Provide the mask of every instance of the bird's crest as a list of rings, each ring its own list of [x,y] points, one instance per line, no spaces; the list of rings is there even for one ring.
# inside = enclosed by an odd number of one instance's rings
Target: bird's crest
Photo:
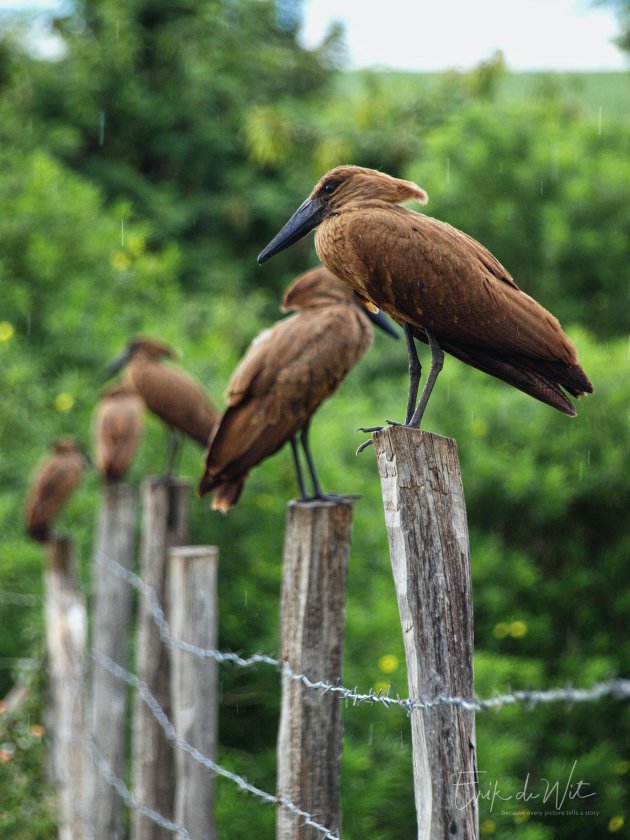
[[[396,204],[411,200],[424,204],[428,203],[428,195],[426,191],[413,182],[393,177],[387,174],[370,169],[351,165],[344,165],[331,170],[322,177],[311,193],[311,198],[323,198],[332,207],[358,202],[364,205],[368,200],[376,200],[391,204]]]
[[[282,311],[288,312],[310,307],[352,302],[352,292],[350,288],[324,267],[320,266],[309,270],[298,277],[291,285],[286,292],[283,300]]]

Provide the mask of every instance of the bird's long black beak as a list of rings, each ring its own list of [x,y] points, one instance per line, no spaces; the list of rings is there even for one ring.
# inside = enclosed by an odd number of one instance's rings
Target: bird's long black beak
[[[390,319],[381,311],[373,312],[365,309],[366,314],[373,324],[392,337],[397,340],[400,338],[398,330],[394,326]]]
[[[326,207],[320,198],[308,198],[299,207],[280,231],[258,256],[257,260],[260,265],[276,254],[292,245],[312,230],[321,222]]]
[[[102,375],[103,379],[108,379],[124,367],[130,357],[130,349],[128,348],[118,356],[105,366],[102,370]]]

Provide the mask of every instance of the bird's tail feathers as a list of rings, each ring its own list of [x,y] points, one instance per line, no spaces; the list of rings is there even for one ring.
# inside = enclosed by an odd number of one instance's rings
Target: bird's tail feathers
[[[214,490],[211,508],[226,513],[236,504],[241,494],[245,478],[239,478],[223,482]]]
[[[246,474],[233,478],[226,477],[225,475],[214,475],[210,472],[206,471],[200,480],[198,485],[197,492],[198,496],[202,497],[210,493],[214,494],[211,506],[212,510],[219,510],[225,513],[236,504],[239,498],[247,476]]]
[[[499,358],[482,349],[457,346],[451,346],[447,343],[442,343],[443,349],[468,364],[484,372],[501,379],[516,388],[570,416],[576,416],[576,409],[568,398],[563,389],[573,396],[578,397],[593,391],[593,387],[580,365],[524,358],[505,359]]]

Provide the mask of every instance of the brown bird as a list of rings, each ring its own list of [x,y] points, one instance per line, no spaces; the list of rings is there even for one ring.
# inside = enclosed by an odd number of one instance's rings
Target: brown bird
[[[107,366],[105,373],[110,376],[125,367],[124,382],[143,399],[148,409],[162,420],[170,429],[170,449],[167,473],[171,474],[181,439],[179,433],[183,433],[204,447],[220,416],[199,385],[186,374],[162,364],[164,359],[175,358],[176,354],[172,348],[159,341],[143,337],[135,337],[130,342],[124,352]]]
[[[116,384],[107,389],[103,394],[95,414],[93,428],[94,457],[96,466],[100,471],[105,484],[113,484],[121,480],[132,462],[141,436],[144,407],[144,401],[130,386],[123,384]]]
[[[297,211],[258,257],[260,264],[316,228],[315,246],[321,261],[363,299],[383,310],[404,327],[409,356],[410,386],[405,423],[418,428],[432,389],[442,365],[444,351],[573,417],[576,412],[565,391],[576,397],[592,392],[593,386],[580,365],[574,345],[564,333],[557,319],[518,287],[506,269],[483,245],[464,233],[439,220],[402,207],[398,203],[413,199],[426,204],[428,194],[415,184],[363,167],[339,166],[323,176]],[[429,343],[432,353],[431,368],[420,399],[415,408],[421,368],[413,338]]]
[[[26,523],[29,536],[39,542],[46,542],[50,537],[50,529],[51,521],[77,486],[88,460],[72,437],[55,440],[53,447],[53,454],[41,464],[34,478],[30,494],[27,502]]]
[[[327,498],[320,488],[308,442],[310,418],[323,401],[333,393],[371,344],[372,334],[368,317],[396,337],[396,333],[381,314],[368,314],[351,290],[323,267],[311,270],[298,277],[285,293],[282,311],[297,311],[263,332],[255,339],[235,371],[228,386],[228,407],[210,441],[206,459],[206,470],[199,484],[198,494],[214,493],[212,508],[225,512],[237,502],[249,470],[280,449],[288,440],[291,444],[301,499]],[[313,494],[308,496],[298,453],[298,435],[302,446],[313,487]]]

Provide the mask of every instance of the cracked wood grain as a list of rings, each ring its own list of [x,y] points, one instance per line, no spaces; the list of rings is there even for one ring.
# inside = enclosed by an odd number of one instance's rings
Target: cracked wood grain
[[[402,629],[411,699],[433,700],[443,695],[473,697],[473,611],[466,509],[455,441],[416,429],[392,425],[372,435],[381,482],[387,532]],[[475,727],[474,713],[458,707],[442,706],[426,710],[414,710],[411,716],[414,784],[419,840],[470,839],[478,838]]]

